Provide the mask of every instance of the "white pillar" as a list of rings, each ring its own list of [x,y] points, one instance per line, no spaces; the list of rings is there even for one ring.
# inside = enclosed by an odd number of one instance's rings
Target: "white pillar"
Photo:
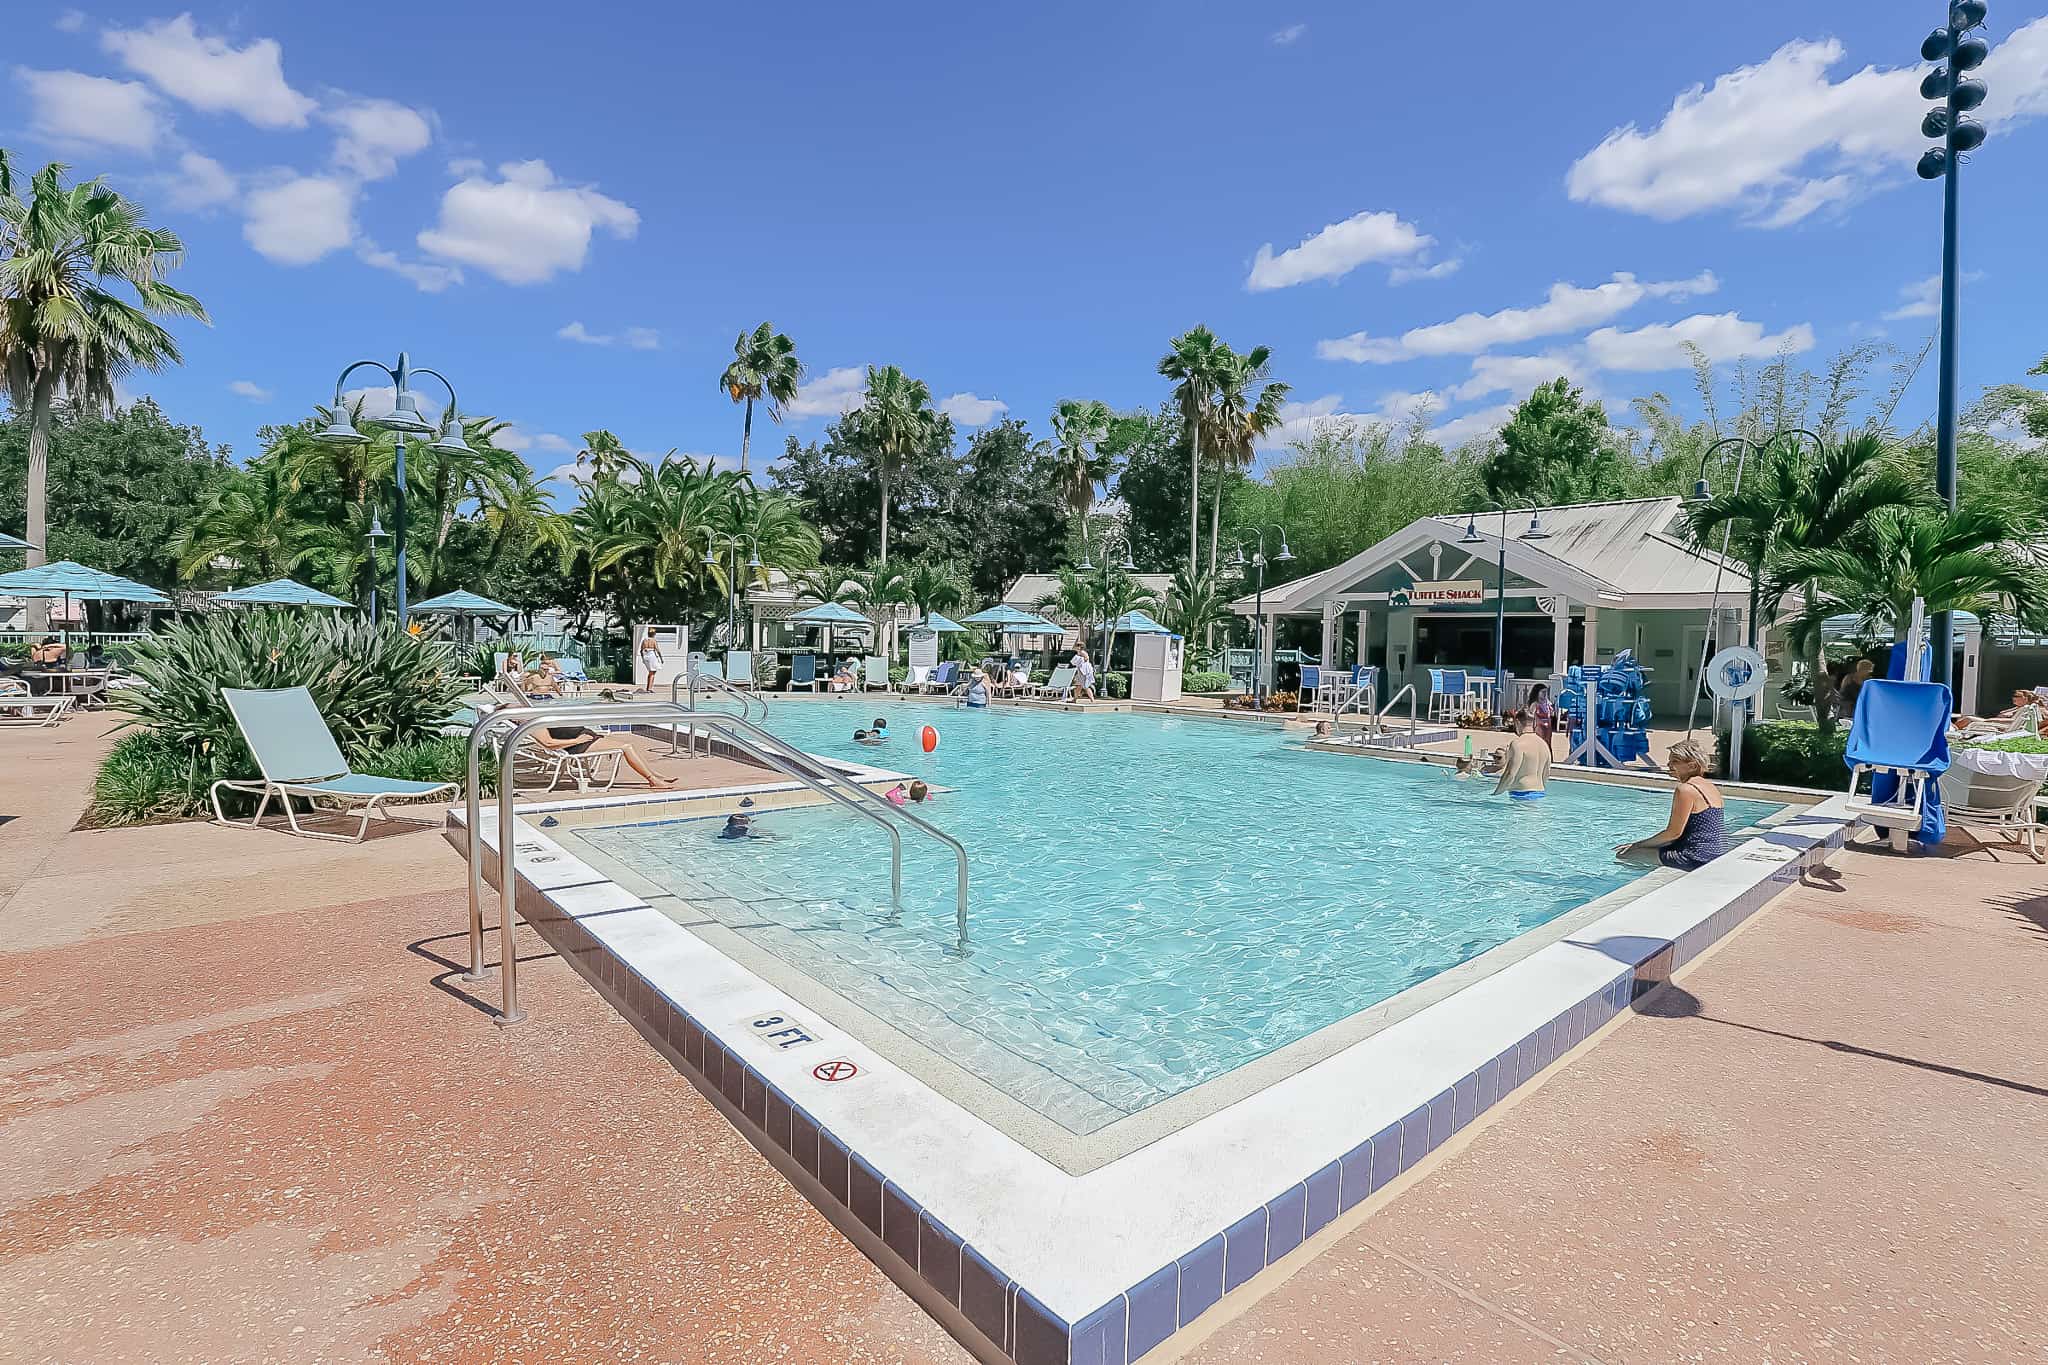
[[[1584,638],[1582,644],[1582,664],[1589,666],[1598,665],[1598,607],[1589,604],[1584,609],[1583,615],[1584,627]]]
[[[1358,664],[1367,663],[1370,628],[1369,623],[1369,608],[1361,605],[1356,608],[1355,635],[1356,642],[1355,659]]]
[[[1961,685],[1959,710],[1965,715],[1977,715],[1982,645],[1982,622],[1975,626],[1967,628],[1958,634],[1963,654],[1963,666],[1960,681]]]
[[[1322,609],[1321,651],[1319,657],[1320,664],[1326,668],[1334,667],[1336,662],[1335,648],[1338,640],[1338,619],[1342,609],[1337,603],[1326,603]]]
[[[1569,664],[1569,628],[1571,616],[1571,604],[1568,598],[1559,595],[1552,607],[1554,636],[1552,673],[1563,676]]]

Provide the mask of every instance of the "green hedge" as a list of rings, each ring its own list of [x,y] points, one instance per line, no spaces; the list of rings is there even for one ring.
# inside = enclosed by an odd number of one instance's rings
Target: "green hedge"
[[[1812,722],[1775,720],[1748,727],[1744,732],[1743,777],[1746,781],[1834,790],[1846,787],[1848,770],[1844,758],[1847,726],[1839,726],[1825,738]]]
[[[1121,699],[1128,698],[1130,694],[1130,679],[1128,674],[1123,672],[1110,672],[1101,675],[1102,686],[1099,690],[1099,694],[1106,699]]]
[[[1213,693],[1228,690],[1230,686],[1230,676],[1225,672],[1201,670],[1184,672],[1182,679],[1182,689],[1184,693],[1195,694]]]

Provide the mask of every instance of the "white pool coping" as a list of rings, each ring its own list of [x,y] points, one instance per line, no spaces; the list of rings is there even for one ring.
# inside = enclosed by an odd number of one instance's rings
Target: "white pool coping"
[[[572,925],[563,954],[689,1060],[693,1041],[700,1084],[723,1093],[787,1152],[812,1122],[823,1136],[796,1159],[866,1223],[873,1203],[873,1229],[1001,1350],[1016,1360],[1132,1360],[1213,1302],[1398,1173],[1622,1009],[1640,982],[1659,980],[1753,913],[1854,830],[1836,796],[1676,880],[1316,1063],[1085,1174],[1070,1175],[823,1019],[562,848],[532,818],[589,801],[523,807],[516,850],[521,913],[545,933]],[[767,1017],[794,1020],[817,1039],[783,1049],[749,1025]],[[968,1279],[992,1271],[1003,1284],[999,1315],[968,1305]],[[822,1061],[852,1062],[854,1078],[829,1084],[813,1072]],[[496,824],[486,819],[482,838],[495,852]],[[622,797],[601,802],[626,807],[648,800]]]

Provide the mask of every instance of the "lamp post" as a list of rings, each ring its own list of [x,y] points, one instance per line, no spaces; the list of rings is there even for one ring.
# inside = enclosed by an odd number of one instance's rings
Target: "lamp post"
[[[706,527],[707,547],[702,563],[708,568],[719,568],[720,558],[717,552],[721,540],[732,553],[733,566],[727,585],[728,609],[728,649],[736,648],[736,614],[737,582],[739,570],[738,549],[743,540],[750,544],[750,557],[745,567],[752,570],[759,570],[763,566],[758,554],[758,539],[750,534],[722,532]]]
[[[1539,508],[1496,503],[1493,507],[1484,510],[1499,512],[1501,526],[1498,538],[1498,556],[1496,590],[1495,652],[1494,668],[1495,682],[1494,706],[1497,712],[1503,715],[1507,692],[1507,680],[1504,665],[1505,597],[1505,552],[1507,540],[1507,519],[1511,512],[1526,510],[1531,512],[1530,525],[1518,538],[1524,540],[1541,540],[1549,538],[1549,534],[1541,525]],[[1459,542],[1464,545],[1482,545],[1485,539],[1476,526],[1476,512],[1468,515],[1468,525]]]
[[[1106,586],[1109,568],[1114,567],[1128,574],[1137,572],[1127,531],[1117,525],[1112,525],[1102,533],[1105,563],[1102,567]],[[1076,567],[1081,572],[1094,572],[1098,567],[1092,561],[1088,527],[1085,517],[1082,524],[1084,547],[1083,561]],[[1105,617],[1103,624],[1105,632],[1103,672],[1108,673],[1114,640],[1113,635],[1107,628],[1111,618]],[[1124,554],[1122,562],[1111,566],[1109,562],[1112,541],[1122,541]]]
[[[373,627],[377,619],[377,567],[376,558],[379,541],[389,538],[389,533],[382,528],[379,513],[373,508],[372,524],[366,534],[366,539],[370,568],[370,578],[368,618]]]
[[[1965,36],[1983,24],[1988,7],[1980,0],[1958,0],[1949,7],[1945,25],[1930,32],[1920,47],[1923,60],[1948,63],[1929,72],[1920,85],[1922,97],[1943,103],[1925,114],[1920,126],[1924,136],[1942,139],[1942,146],[1930,148],[1921,155],[1915,169],[1921,178],[1943,180],[1943,243],[1939,345],[1936,491],[1952,512],[1957,506],[1956,401],[1958,326],[1958,176],[1961,157],[1984,143],[1985,126],[1963,116],[1982,105],[1988,90],[1981,80],[1960,79],[1961,75],[1981,65],[1989,51],[1983,38]],[[1951,612],[1938,612],[1932,622],[1934,681],[1948,685],[1952,680],[1953,629]]]
[[[1254,529],[1255,541],[1238,540],[1233,551],[1232,566],[1242,571],[1248,566],[1244,551],[1247,543],[1255,545],[1249,564],[1258,571],[1255,600],[1255,655],[1254,700],[1261,702],[1267,691],[1270,677],[1267,656],[1266,620],[1263,614],[1263,590],[1267,560],[1264,537],[1267,530],[1274,531],[1279,542],[1279,551],[1273,558],[1275,562],[1288,562],[1294,558],[1288,546],[1284,529],[1277,524],[1268,524]],[[1245,533],[1233,532],[1234,537]]]
[[[366,445],[370,438],[357,429],[344,401],[344,387],[349,376],[360,369],[375,369],[390,378],[394,388],[392,412],[373,421],[395,434],[395,597],[397,622],[402,630],[407,625],[408,613],[405,436],[432,435],[436,429],[419,412],[417,398],[410,387],[413,375],[429,375],[449,391],[449,402],[441,429],[429,448],[441,453],[458,454],[470,452],[463,433],[453,384],[435,370],[412,366],[406,353],[400,352],[394,368],[373,360],[360,360],[345,368],[337,379],[332,406],[317,409],[326,415],[327,426],[313,435],[315,440],[338,445]]]

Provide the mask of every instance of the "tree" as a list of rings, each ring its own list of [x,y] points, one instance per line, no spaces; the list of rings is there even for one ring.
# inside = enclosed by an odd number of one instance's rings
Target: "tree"
[[[1254,397],[1253,388],[1267,376],[1271,349],[1261,345],[1242,355],[1227,351],[1218,369],[1211,419],[1213,430],[1211,445],[1217,476],[1213,481],[1211,538],[1209,572],[1215,573],[1224,497],[1224,475],[1232,472],[1241,475],[1251,467],[1257,442],[1281,425],[1280,411],[1291,386],[1278,382],[1266,383]]]
[[[1008,419],[976,431],[957,467],[957,486],[924,541],[926,552],[967,561],[971,589],[982,598],[996,598],[1019,574],[1053,567],[1063,555],[1073,514],[1057,483],[1057,454],[1047,442],[1033,441],[1022,421]]]
[[[296,514],[294,490],[282,466],[276,461],[257,461],[249,470],[233,474],[208,506],[176,537],[173,547],[182,577],[191,578],[219,559],[232,563],[238,576],[254,583],[287,575],[312,545],[311,528]]]
[[[1163,570],[1180,559],[1178,547],[1184,513],[1194,495],[1193,473],[1187,460],[1184,425],[1176,408],[1169,402],[1155,412],[1139,411],[1114,415],[1098,450],[1118,472],[1115,492],[1127,508],[1125,523],[1133,559],[1147,570]]]
[[[879,482],[880,532],[879,560],[886,564],[888,557],[891,480],[902,464],[912,453],[927,445],[940,429],[940,415],[932,408],[930,388],[922,381],[907,377],[897,366],[867,368],[866,397],[861,407],[847,417],[855,446],[864,452]]]
[[[1634,491],[1631,466],[1609,426],[1602,404],[1585,402],[1581,390],[1562,377],[1536,387],[1514,412],[1482,466],[1481,477],[1487,495],[1498,502],[1534,501],[1545,506],[1629,496]]]
[[[1108,434],[1112,415],[1108,406],[1098,400],[1061,399],[1052,414],[1054,481],[1077,519],[1085,519],[1093,503],[1097,487],[1106,484],[1113,473],[1108,458],[1100,453],[1098,447]]]
[[[177,236],[144,223],[141,208],[98,181],[66,188],[64,165],[52,162],[34,176],[26,201],[16,195],[10,163],[0,152],[0,362],[11,404],[30,421],[25,495],[29,566],[47,562],[48,470],[52,406],[61,390],[83,405],[103,411],[112,407],[115,382],[135,369],[157,370],[182,360],[175,338],[155,317],[207,320],[200,301],[168,285],[162,277],[183,255]],[[30,629],[42,629],[47,620],[47,603],[31,604]],[[116,291],[132,291],[133,303]]]
[[[645,473],[646,467],[637,460],[609,430],[600,429],[584,433],[584,448],[577,454],[575,463],[579,471],[588,463],[591,472],[590,483],[605,483],[617,480],[629,469]]]
[[[781,460],[767,468],[772,487],[798,499],[822,538],[824,558],[836,563],[865,563],[878,558],[880,539],[880,482],[874,460],[858,439],[850,418],[828,425],[821,440],[805,444],[790,436]],[[949,558],[962,552],[963,539],[947,514],[960,498],[963,469],[952,448],[952,422],[942,415],[921,446],[910,452],[897,469],[891,487],[891,549],[902,556],[938,555]]]
[[[1174,396],[1190,446],[1189,531],[1188,563],[1192,569],[1199,562],[1199,480],[1202,438],[1229,349],[1205,326],[1199,325],[1171,341],[1169,350],[1157,365],[1158,374],[1176,382]]]
[[[789,337],[774,330],[772,324],[764,321],[751,332],[741,332],[734,343],[734,358],[720,375],[720,384],[733,402],[744,404],[743,437],[740,472],[747,473],[750,447],[752,413],[755,402],[765,402],[770,418],[780,423],[783,406],[792,401],[805,370]]]
[[[1184,565],[1175,570],[1163,609],[1162,623],[1186,640],[1208,636],[1214,628],[1229,624],[1233,618],[1228,606],[1229,598],[1218,575],[1204,571],[1191,571]]]

